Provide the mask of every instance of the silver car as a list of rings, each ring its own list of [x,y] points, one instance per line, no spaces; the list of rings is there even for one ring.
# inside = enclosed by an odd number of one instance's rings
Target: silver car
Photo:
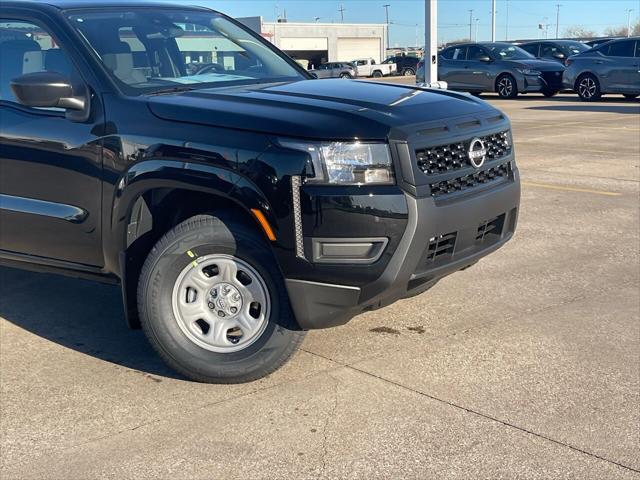
[[[566,68],[563,81],[566,88],[575,90],[583,101],[597,101],[604,93],[616,93],[632,99],[640,96],[640,37],[632,37],[618,40],[613,40],[583,53],[569,57],[566,62]]]
[[[355,78],[357,75],[354,65],[348,62],[331,62],[320,65],[317,69],[309,71],[319,79],[330,78],[339,78],[348,79]]]
[[[497,92],[501,98],[514,98],[520,93],[539,92],[547,96],[552,96],[562,89],[562,75],[565,67],[554,61],[539,60],[520,48],[509,43],[495,42],[455,45],[444,49],[439,55],[438,79],[447,82],[449,89],[476,93]],[[423,66],[418,73],[418,82],[425,77]]]

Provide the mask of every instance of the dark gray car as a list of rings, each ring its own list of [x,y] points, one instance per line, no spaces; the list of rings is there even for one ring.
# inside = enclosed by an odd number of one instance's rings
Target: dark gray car
[[[568,57],[584,52],[592,48],[585,43],[574,40],[546,40],[542,41],[533,41],[517,45],[537,58],[545,60],[556,61],[563,64]]]
[[[540,60],[518,47],[508,43],[489,43],[462,44],[449,47],[440,52],[438,74],[439,80],[446,81],[450,89],[476,93],[485,92],[497,92],[501,98],[515,98],[519,93],[540,92],[547,96],[552,96],[562,89],[562,76],[564,67],[557,62]]]
[[[342,78],[346,79],[353,78],[357,76],[355,68],[352,63],[344,62],[331,62],[320,65],[317,69],[311,71],[311,73],[316,75],[316,77],[320,79],[331,78]]]
[[[596,101],[605,93],[615,93],[622,94],[628,98],[636,98],[640,93],[640,37],[632,37],[618,40],[613,40],[595,48],[569,58],[566,62],[567,66],[563,80],[565,87],[576,91],[583,101]]]

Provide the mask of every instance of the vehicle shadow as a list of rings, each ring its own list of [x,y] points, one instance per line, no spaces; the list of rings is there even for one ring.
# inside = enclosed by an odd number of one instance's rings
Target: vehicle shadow
[[[640,104],[636,105],[606,104],[584,103],[586,104],[574,105],[563,105],[559,104],[534,106],[526,107],[527,110],[557,111],[574,112],[593,112],[610,113],[631,114],[640,115]]]
[[[49,274],[24,271],[0,266],[0,317],[13,324],[38,336],[67,348],[128,368],[156,376],[183,379],[164,364],[146,340],[141,330],[133,331],[128,328],[124,319],[120,287]]]

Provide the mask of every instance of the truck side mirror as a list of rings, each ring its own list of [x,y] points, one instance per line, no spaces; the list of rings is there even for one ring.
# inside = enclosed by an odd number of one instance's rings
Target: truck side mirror
[[[11,88],[15,96],[19,103],[26,106],[50,108],[54,107],[72,110],[84,110],[86,105],[86,98],[83,96],[74,96],[73,87],[70,80],[59,73],[53,72],[35,72],[26,74],[16,78],[11,81]]]
[[[553,57],[560,60],[564,60],[566,57],[564,53],[557,51],[553,53]]]
[[[491,62],[491,58],[487,55],[482,55],[478,57],[478,60],[482,62],[489,63]]]

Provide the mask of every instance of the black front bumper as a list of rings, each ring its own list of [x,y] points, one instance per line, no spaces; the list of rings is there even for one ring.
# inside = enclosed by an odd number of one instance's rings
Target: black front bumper
[[[331,327],[343,324],[359,313],[383,307],[403,298],[427,289],[443,277],[472,265],[480,259],[504,245],[513,235],[516,226],[520,196],[519,171],[514,167],[511,178],[491,188],[460,198],[447,204],[437,204],[432,196],[418,198],[408,193],[404,194],[408,208],[408,219],[406,228],[385,268],[377,279],[360,286],[340,285],[297,279],[286,279],[286,285],[294,313],[302,329],[315,329]],[[456,240],[451,242],[452,235]]]

